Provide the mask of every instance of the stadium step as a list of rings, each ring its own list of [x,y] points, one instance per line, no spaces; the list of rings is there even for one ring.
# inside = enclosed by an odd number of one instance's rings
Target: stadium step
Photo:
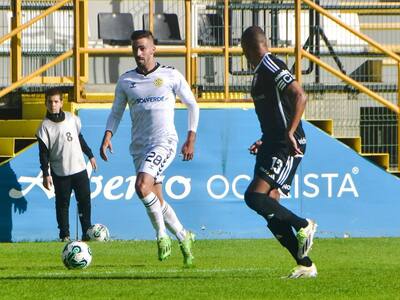
[[[333,134],[333,120],[331,119],[307,119],[307,121],[324,131],[329,135],[332,136]]]
[[[4,162],[9,160],[17,155],[27,147],[31,145],[36,142],[36,138],[32,137],[0,137],[0,164]]]
[[[339,141],[345,144],[351,148],[358,153],[362,152],[361,151],[361,137],[336,137]]]
[[[395,170],[397,171],[389,171],[389,173],[395,176],[400,178],[400,170]]]
[[[368,160],[380,167],[389,172],[389,168],[390,162],[389,157],[389,153],[361,153],[361,146],[362,144],[361,137],[333,137],[333,119],[311,119],[307,121],[324,131],[331,136],[341,142],[353,149],[363,157]],[[393,172],[392,174],[397,176],[397,172]]]
[[[36,119],[34,120],[0,120],[0,165],[8,161],[16,156],[25,149],[37,141],[35,137],[36,131],[42,120]]]
[[[25,138],[35,138],[36,131],[42,120],[40,119],[36,119],[34,120],[0,120],[0,126],[1,130],[0,133],[0,137],[9,137],[14,138],[18,137]]]
[[[389,166],[389,154],[387,153],[361,153],[361,156],[367,159],[377,165],[381,167],[385,170],[388,170]]]
[[[45,95],[43,94],[29,94],[25,95],[22,95],[22,119],[41,119],[45,116],[46,112],[45,99],[44,101]],[[75,107],[73,102],[66,101],[68,95],[64,95],[63,111],[73,111]]]

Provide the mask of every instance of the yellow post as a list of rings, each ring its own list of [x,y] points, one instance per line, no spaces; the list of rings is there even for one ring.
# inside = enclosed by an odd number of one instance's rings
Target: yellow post
[[[299,83],[301,86],[301,68],[302,70],[301,61],[302,55],[301,40],[301,0],[295,0],[295,75],[296,79]]]
[[[28,75],[23,77],[18,81],[5,88],[1,90],[0,91],[0,98],[17,88],[22,86],[24,83],[28,82],[33,78],[41,74],[45,71],[62,61],[74,55],[72,50],[68,50],[48,63],[44,65],[35,71]]]
[[[185,75],[187,81],[190,87],[192,88],[191,74],[191,25],[191,0],[185,0],[185,32],[186,40],[185,42],[186,46],[185,67],[186,74]]]
[[[154,34],[154,4],[154,0],[149,0],[149,30]]]
[[[80,17],[80,43],[79,47],[82,48],[87,48],[88,46],[88,1],[86,0],[80,0],[80,5],[79,9]],[[80,50],[80,66],[81,80],[84,82],[88,82],[89,78],[89,55],[86,53],[82,53]]]
[[[225,102],[228,101],[229,95],[229,0],[224,0],[224,94]]]
[[[12,83],[17,82],[21,78],[22,72],[22,58],[21,37],[21,33],[19,32],[11,38],[11,55],[10,59],[11,63],[11,75]],[[13,30],[21,25],[21,0],[12,0],[12,11],[13,15],[11,23],[11,29]]]
[[[399,109],[397,113],[397,160],[398,158],[397,165],[397,170],[400,171],[400,61],[398,64],[398,85],[397,83],[398,93],[397,95],[398,99],[397,104]]]
[[[80,46],[80,17],[80,0],[74,0],[73,5],[74,3],[74,45],[73,49],[74,55],[74,99],[76,102],[80,102],[81,89],[80,84]]]
[[[192,85],[193,85],[191,89],[193,93],[194,93],[197,98],[198,96],[198,90],[195,84],[197,83],[197,56],[193,56],[192,58],[191,56],[191,81]]]

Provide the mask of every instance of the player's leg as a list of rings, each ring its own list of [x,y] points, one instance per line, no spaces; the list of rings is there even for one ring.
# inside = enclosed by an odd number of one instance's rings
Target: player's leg
[[[248,206],[262,216],[268,221],[273,218],[276,218],[282,221],[287,223],[292,226],[297,230],[308,225],[307,220],[299,217],[283,206],[279,202],[272,198],[267,195],[272,188],[270,184],[262,178],[256,175],[250,184],[245,194],[245,201]]]
[[[317,228],[317,224],[312,220],[306,219],[308,225],[303,226],[299,229],[296,228],[297,232],[296,236],[298,243],[298,254],[297,254],[300,259],[307,256],[312,247],[313,243],[314,235]],[[290,191],[290,187],[298,166],[301,162],[302,156],[291,156],[287,159],[292,161],[291,164],[292,166],[288,174],[285,179],[281,181],[281,185],[280,189],[282,193],[288,195]]]
[[[298,257],[298,241],[295,235],[291,226],[287,223],[283,222],[276,218],[271,218],[268,223],[268,227],[280,244],[287,249],[298,265],[309,267],[313,264],[311,260],[308,256],[301,258]]]
[[[284,247],[286,248],[295,260],[298,265],[309,267],[313,264],[311,260],[308,256],[301,258],[298,257],[298,241],[296,236],[293,231],[292,227],[288,224],[276,218],[272,218],[268,223],[268,227],[275,237],[280,243]],[[272,189],[268,195],[277,201],[279,201],[280,197],[280,192],[276,189]]]
[[[152,190],[154,183],[154,177],[149,174],[142,172],[138,172],[135,184],[136,191],[139,197],[143,203],[146,209],[147,213],[156,232],[157,238],[167,237],[166,228],[164,223],[164,219],[162,214],[161,205],[160,201],[156,194],[152,192]]]
[[[173,208],[163,199],[162,190],[162,185],[158,183],[154,185],[154,191],[159,198],[162,202],[162,208],[164,220],[165,224],[169,231],[175,235],[179,242],[181,250],[184,260],[184,266],[189,267],[193,264],[194,257],[192,252],[193,244],[195,240],[195,234],[187,230],[186,230],[178,218]]]
[[[162,146],[157,146],[150,149],[143,155],[134,157],[134,161],[137,172],[137,176],[135,184],[135,190],[145,206],[150,219],[157,234],[159,259],[164,260],[171,255],[171,241],[166,232],[166,229],[161,207],[161,201],[153,191],[156,179],[170,162],[172,160],[175,153],[174,149]]]
[[[145,207],[147,213],[154,228],[156,232],[158,248],[158,256],[160,261],[164,260],[170,256],[171,252],[171,240],[167,234],[161,207],[161,203],[156,194],[152,192],[152,187],[154,184],[154,177],[148,174],[140,171],[137,175],[135,187],[138,195]]]
[[[87,235],[87,231],[91,224],[91,207],[90,188],[90,184],[87,171],[85,170],[72,176],[72,185],[75,195],[77,201],[79,218],[80,220],[82,232],[82,241],[89,240]]]
[[[72,190],[71,184],[71,180],[70,176],[58,176],[52,173],[52,177],[55,191],[55,197],[56,217],[58,225],[59,231],[59,238],[63,241],[67,241],[70,239],[69,222],[69,209],[70,197]]]
[[[155,193],[160,200],[161,203],[161,207],[164,219],[164,222],[168,230],[173,234],[174,234],[179,241],[184,240],[187,232],[178,218],[174,210],[169,204],[163,197],[162,188],[162,184],[157,182],[154,186],[153,192]]]

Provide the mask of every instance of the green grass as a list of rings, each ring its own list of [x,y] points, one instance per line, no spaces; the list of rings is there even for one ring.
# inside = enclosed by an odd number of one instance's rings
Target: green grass
[[[158,262],[155,242],[143,241],[117,241],[105,243],[89,243],[93,253],[93,263],[85,270],[66,270],[61,261],[61,251],[64,243],[49,242],[0,244],[0,299],[157,299],[344,299],[400,299],[400,260],[399,256],[400,238],[378,238],[376,239],[317,239],[311,254],[318,268],[319,276],[315,279],[299,279],[295,280],[281,279],[294,265],[292,259],[274,239],[260,240],[225,240],[197,241],[195,249],[196,269],[182,269],[182,259],[177,242],[173,246],[173,256],[165,262]]]

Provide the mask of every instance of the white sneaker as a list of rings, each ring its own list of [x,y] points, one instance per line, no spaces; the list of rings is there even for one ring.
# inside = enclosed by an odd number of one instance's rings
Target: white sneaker
[[[317,224],[312,220],[308,219],[305,219],[308,221],[308,225],[306,227],[302,228],[298,231],[296,235],[298,242],[298,258],[301,259],[308,255],[309,250],[310,251],[313,244],[313,239],[317,228]]]
[[[314,263],[309,267],[299,265],[292,269],[291,273],[285,278],[287,278],[291,279],[300,278],[313,278],[317,277],[317,269]]]

